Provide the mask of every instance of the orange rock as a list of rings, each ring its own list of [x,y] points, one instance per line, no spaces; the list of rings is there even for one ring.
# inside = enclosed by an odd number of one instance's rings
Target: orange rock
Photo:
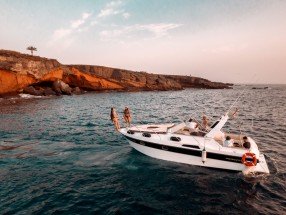
[[[103,78],[97,77],[93,75],[86,74],[82,72],[77,69],[73,68],[71,68],[72,73],[64,75],[63,80],[64,82],[69,84],[71,86],[76,87],[76,86],[84,89],[95,90],[108,90],[123,89],[123,87],[119,84],[115,82],[107,80]]]
[[[63,73],[64,73],[62,68],[58,68],[56,69],[51,71],[47,74],[43,76],[40,80],[41,81],[51,81],[51,82],[55,81],[59,79],[62,80],[63,78]]]
[[[24,88],[36,82],[36,79],[33,77],[29,75],[23,75],[15,73],[10,72],[5,70],[1,70],[0,68],[0,94],[2,94],[19,91],[19,90]]]
[[[232,85],[223,83],[213,82],[201,78],[189,76],[167,75],[152,74],[144,72],[137,72],[100,66],[80,65],[62,65],[57,60],[44,58],[37,56],[33,56],[12,51],[4,50],[0,50],[0,95],[2,94],[16,92],[30,85],[38,85],[48,87],[50,81],[52,83],[57,80],[61,80],[72,87],[79,87],[85,90],[130,90],[134,91],[143,90],[180,90],[184,88],[197,88],[195,87],[217,89],[228,88]]]

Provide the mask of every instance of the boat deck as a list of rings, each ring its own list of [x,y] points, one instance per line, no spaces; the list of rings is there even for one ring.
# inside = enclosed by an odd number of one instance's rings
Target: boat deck
[[[128,129],[131,131],[136,132],[140,132],[155,133],[162,134],[167,133],[168,129],[169,129],[175,126],[174,122],[169,124],[159,124],[145,125],[133,126]]]

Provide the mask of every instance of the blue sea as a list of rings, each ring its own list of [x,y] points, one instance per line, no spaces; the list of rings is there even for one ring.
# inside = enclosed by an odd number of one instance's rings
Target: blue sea
[[[286,159],[286,86],[273,85],[268,89],[253,89],[249,86],[237,86],[233,89],[222,90],[189,89],[181,91],[149,92],[120,92],[88,93],[81,95],[30,99],[0,99],[0,214],[286,214]],[[163,161],[148,157],[132,149],[127,142],[114,128],[110,120],[110,108],[115,107],[120,116],[121,126],[124,126],[122,116],[123,109],[127,105],[132,111],[133,124],[181,122],[191,117],[199,119],[206,114],[212,122],[227,111],[237,97],[241,97],[235,105],[239,110],[237,117],[227,123],[226,130],[249,135],[255,139],[261,151],[265,154],[271,174],[247,177],[239,173]]]

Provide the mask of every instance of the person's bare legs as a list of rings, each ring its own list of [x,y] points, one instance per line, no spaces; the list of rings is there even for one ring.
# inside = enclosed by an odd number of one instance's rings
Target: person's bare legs
[[[120,121],[116,120],[115,125],[118,132],[120,128],[119,122]]]
[[[131,124],[131,117],[127,117],[127,120],[126,121],[128,125],[129,128]]]
[[[117,119],[115,119],[114,118],[113,123],[117,131],[121,128],[120,127],[119,123]]]
[[[124,116],[124,121],[126,124],[127,127],[128,125],[128,117]]]

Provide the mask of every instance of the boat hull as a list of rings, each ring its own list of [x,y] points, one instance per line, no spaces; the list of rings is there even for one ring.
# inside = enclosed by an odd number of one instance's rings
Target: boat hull
[[[208,158],[208,153],[204,163],[201,155],[202,151],[197,149],[195,155],[185,154],[168,151],[168,147],[165,148],[163,147],[160,149],[149,147],[143,144],[139,144],[138,142],[128,139],[129,144],[135,149],[140,152],[146,155],[154,158],[163,160],[192,165],[201,166],[212,168],[229,170],[236,171],[240,171],[249,173],[252,172],[269,173],[268,167],[266,163],[264,155],[261,154],[259,157],[259,162],[256,166],[252,167],[247,167],[241,163],[222,160]]]

